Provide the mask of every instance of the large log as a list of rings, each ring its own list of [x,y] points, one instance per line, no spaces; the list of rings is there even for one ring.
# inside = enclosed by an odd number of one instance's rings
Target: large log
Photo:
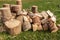
[[[21,30],[21,25],[20,21],[15,19],[10,19],[12,20],[7,21],[4,23],[7,31],[9,34],[14,35],[20,34]]]
[[[9,8],[5,7],[7,8],[0,8],[0,10],[2,14],[2,19],[4,22],[11,19],[12,17],[12,15]]]

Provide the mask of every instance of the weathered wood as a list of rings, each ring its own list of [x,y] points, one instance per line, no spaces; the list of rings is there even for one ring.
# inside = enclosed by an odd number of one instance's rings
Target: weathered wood
[[[30,23],[29,16],[23,16],[24,20],[23,27],[23,31],[27,31],[31,29],[31,24]]]
[[[2,14],[2,19],[4,22],[11,19],[12,17],[12,15],[9,8],[0,8],[0,10]]]
[[[43,30],[43,29],[41,25],[41,23],[40,16],[38,16],[34,14],[32,17],[32,23],[38,26],[37,27],[38,29],[36,30]]]
[[[48,22],[49,28],[52,33],[55,32],[59,31],[58,30],[58,27],[56,26],[56,22],[55,24],[49,17]]]
[[[15,19],[10,19],[12,20],[7,21],[4,23],[7,31],[9,34],[14,35],[20,34],[21,30],[21,25],[20,21]]]
[[[38,6],[33,5],[31,10],[32,10],[33,13],[36,13],[38,10]]]
[[[55,15],[49,10],[48,9],[47,14],[51,17]]]
[[[12,13],[16,13],[18,16],[19,13],[17,12],[21,11],[21,9],[20,5],[11,5],[11,11]]]
[[[37,31],[38,27],[36,24],[32,24],[32,27],[33,31]]]
[[[49,18],[48,17],[48,14],[44,11],[42,11],[41,14],[44,18],[45,19]]]

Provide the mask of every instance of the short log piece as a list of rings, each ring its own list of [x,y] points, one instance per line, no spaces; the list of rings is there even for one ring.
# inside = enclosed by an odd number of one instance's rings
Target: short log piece
[[[9,8],[0,8],[0,10],[2,14],[2,21],[4,22],[10,20],[12,17],[12,15]]]

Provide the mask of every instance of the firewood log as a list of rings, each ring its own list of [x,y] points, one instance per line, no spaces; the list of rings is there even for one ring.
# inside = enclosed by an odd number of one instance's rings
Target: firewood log
[[[19,12],[20,10],[21,12],[21,8],[20,5],[11,5],[11,11],[12,13],[16,13],[18,16]]]
[[[7,31],[9,34],[14,35],[20,34],[21,30],[21,25],[20,21],[15,19],[10,19],[12,20],[7,21],[4,23]]]
[[[36,13],[38,11],[38,7],[34,5],[33,5],[31,10],[32,10],[33,13]]]

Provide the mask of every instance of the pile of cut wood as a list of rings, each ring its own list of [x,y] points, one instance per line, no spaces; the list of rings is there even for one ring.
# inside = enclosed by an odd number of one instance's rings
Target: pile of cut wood
[[[27,10],[23,9],[22,11],[22,4],[21,0],[17,0],[16,3],[16,5],[6,4],[3,5],[3,8],[0,8],[0,15],[3,25],[0,29],[1,33],[3,31],[7,32],[12,35],[20,34],[22,31],[27,31],[32,29],[33,31],[37,31],[38,30],[39,31],[44,30],[44,31],[48,30],[52,32],[57,32],[58,30],[59,27],[60,29],[60,25],[59,24],[57,28],[56,22],[56,18],[54,14],[49,10],[47,11],[42,11],[40,14],[38,11],[38,6],[33,5],[30,11],[28,8]],[[3,27],[3,28],[2,29],[2,27]]]

